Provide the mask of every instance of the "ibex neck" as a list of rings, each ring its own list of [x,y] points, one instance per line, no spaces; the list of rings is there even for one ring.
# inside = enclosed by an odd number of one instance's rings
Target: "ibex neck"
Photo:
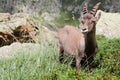
[[[94,26],[93,30],[85,35],[85,37],[86,43],[91,42],[95,42],[96,40],[96,27]]]
[[[95,32],[91,32],[85,35],[85,37],[86,43],[90,42],[94,42],[96,39],[95,34],[96,36]]]
[[[96,45],[97,47],[96,36],[96,31],[94,26],[94,30],[85,35],[85,45],[86,49],[85,47],[86,51],[85,49],[86,53],[93,53],[95,50]]]

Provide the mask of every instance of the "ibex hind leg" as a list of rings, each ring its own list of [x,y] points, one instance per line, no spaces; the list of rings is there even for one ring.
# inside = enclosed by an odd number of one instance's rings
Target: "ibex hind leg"
[[[94,63],[96,62],[94,62],[94,57],[93,56],[89,58],[91,59],[88,59],[89,70],[92,70],[90,69],[95,68],[99,66],[99,62]]]
[[[62,46],[60,46],[59,55],[59,62],[62,63],[63,61],[64,54],[64,50]]]

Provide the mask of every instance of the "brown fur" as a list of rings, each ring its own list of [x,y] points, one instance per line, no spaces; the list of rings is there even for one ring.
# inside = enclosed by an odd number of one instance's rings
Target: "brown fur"
[[[75,57],[76,65],[76,67],[78,71],[79,74],[80,71],[79,70],[81,67],[80,62],[83,57],[84,57],[85,43],[84,36],[80,31],[76,29],[72,26],[66,26],[58,32],[59,43],[61,44],[59,44],[60,48],[60,53],[59,51],[60,54],[59,59],[60,57],[60,62],[63,56],[63,54],[67,55],[71,55]]]

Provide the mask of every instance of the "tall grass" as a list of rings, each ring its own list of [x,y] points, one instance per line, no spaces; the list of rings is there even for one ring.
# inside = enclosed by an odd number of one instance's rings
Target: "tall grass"
[[[97,36],[97,39],[99,47],[99,51],[96,56],[95,61],[95,63],[99,63],[99,65],[95,68],[94,68],[90,71],[86,71],[85,68],[82,69],[80,77],[79,78],[76,74],[76,70],[75,68],[71,68],[71,66],[64,64],[60,64],[58,60],[58,49],[57,45],[53,42],[50,44],[41,44],[39,48],[39,50],[33,50],[34,47],[21,50],[17,54],[11,58],[1,58],[0,61],[0,80],[119,80],[120,78],[120,48],[119,43],[120,45],[120,39],[108,39],[103,36]]]
[[[57,48],[54,47],[56,46],[51,45],[53,46],[46,46],[45,44],[40,46],[39,51],[32,51],[32,49],[30,48],[23,50],[19,51],[13,58],[7,59],[1,59],[0,62],[0,80],[27,80],[37,80],[41,79],[44,80],[47,76],[51,75],[50,74],[58,64],[57,61],[57,54],[58,56],[57,51],[58,53]]]

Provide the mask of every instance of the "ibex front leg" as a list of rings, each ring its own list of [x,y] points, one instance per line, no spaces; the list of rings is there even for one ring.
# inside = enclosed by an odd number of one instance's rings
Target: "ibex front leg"
[[[80,63],[82,58],[80,56],[76,56],[75,58],[76,62],[76,66],[78,78],[80,76],[81,64]]]

